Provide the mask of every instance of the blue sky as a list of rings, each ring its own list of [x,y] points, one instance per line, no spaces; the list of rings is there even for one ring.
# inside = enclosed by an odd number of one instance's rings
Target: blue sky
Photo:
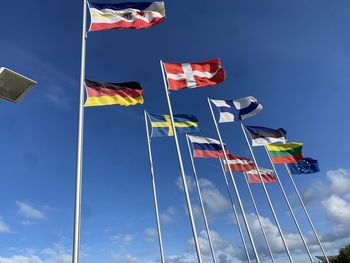
[[[121,82],[134,80],[140,82],[145,91],[145,105],[123,108],[115,106],[86,108],[85,113],[82,225],[82,263],[101,261],[111,263],[159,262],[152,194],[143,116],[143,110],[161,114],[168,112],[159,64],[160,59],[170,62],[194,62],[220,57],[227,74],[227,80],[218,86],[171,93],[174,112],[193,114],[199,118],[203,136],[217,137],[205,98],[230,99],[253,95],[265,106],[263,112],[253,118],[246,120],[247,124],[287,129],[290,140],[304,142],[304,154],[318,159],[322,170],[319,174],[294,177],[307,202],[309,211],[329,253],[335,253],[339,247],[349,242],[350,198],[350,177],[348,157],[349,142],[347,132],[350,125],[346,117],[350,112],[347,105],[350,63],[349,2],[344,0],[330,2],[325,0],[300,1],[229,1],[223,2],[165,0],[167,18],[163,23],[147,30],[122,30],[94,32],[88,35],[87,46],[86,77],[95,80]],[[3,1],[1,21],[3,26],[0,42],[1,65],[17,71],[38,81],[34,89],[17,105],[4,102],[0,104],[0,134],[3,139],[1,147],[0,263],[70,263],[72,241],[81,39],[82,1],[49,1],[43,5],[42,1]],[[189,222],[186,212],[183,192],[178,185],[179,171],[173,138],[157,138],[152,141],[165,253],[171,263],[195,262]],[[234,262],[244,259],[236,225],[233,221],[225,187],[217,160],[196,160],[198,174],[201,179],[210,224],[221,263]],[[296,262],[306,262],[307,258],[277,184],[268,188]],[[280,263],[287,261],[261,187],[252,187]],[[250,157],[238,124],[221,124],[222,135],[231,152]],[[277,168],[315,256],[321,254],[282,167]],[[241,175],[237,173],[236,178],[250,222],[254,225],[256,219]],[[204,226],[197,211],[196,220],[206,262],[210,262],[208,246],[205,241]],[[187,176],[192,176],[185,140],[182,136],[180,140]],[[252,229],[262,257],[266,252],[257,229]],[[266,157],[261,149],[257,149],[258,162],[269,169]],[[196,192],[191,188],[193,205],[198,212]]]

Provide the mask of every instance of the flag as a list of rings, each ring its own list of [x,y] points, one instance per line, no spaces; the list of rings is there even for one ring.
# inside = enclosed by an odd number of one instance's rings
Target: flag
[[[245,126],[245,127],[248,131],[252,139],[252,146],[262,146],[278,142],[286,143],[286,132],[285,130],[281,128],[277,129],[277,130],[265,127],[253,126]]]
[[[155,137],[172,136],[174,135],[171,122],[171,119],[169,115],[161,115],[148,113],[152,128],[152,132],[151,137]],[[181,134],[195,132],[200,132],[199,125],[199,121],[195,116],[187,114],[173,114],[176,131],[177,133]]]
[[[277,182],[277,179],[274,174],[272,170],[267,169],[263,168],[259,168],[260,174],[262,178],[264,183],[273,183]],[[248,178],[248,182],[251,183],[261,183],[261,181],[258,173],[256,169],[249,171],[246,172]]]
[[[168,86],[169,90],[179,90],[189,88],[194,88],[210,86],[216,85],[224,81],[226,77],[224,69],[222,68],[220,59],[214,59],[203,62],[193,63],[174,64],[176,63],[163,63],[165,70],[168,82]]]
[[[127,3],[107,4],[93,3],[89,3],[89,7],[91,18],[91,22],[89,31],[94,31],[114,29],[123,29],[128,28],[141,29],[148,28],[155,25],[161,23],[165,18],[165,13],[164,2],[129,2]]]
[[[238,120],[242,120],[253,116],[260,112],[263,108],[262,105],[257,102],[256,98],[250,96],[234,100],[211,100],[218,109],[220,113],[219,123],[229,122],[233,122]]]
[[[291,174],[309,174],[316,173],[320,171],[317,160],[310,158],[303,158],[303,159],[296,163],[288,163],[288,167],[291,172]]]
[[[144,92],[139,83],[135,82],[116,83],[100,82],[85,79],[85,84],[87,95],[87,99],[84,106],[98,106],[111,105],[130,106],[138,104],[143,104],[143,94]]]
[[[242,172],[249,171],[256,168],[256,167],[253,161],[247,158],[237,156],[232,154],[229,154],[227,155],[228,163],[230,166],[232,172]],[[228,166],[225,159],[223,160],[225,165],[226,171],[227,172],[229,171]]]
[[[297,162],[301,160],[303,156],[302,153],[302,149],[303,145],[304,144],[295,142],[290,142],[292,143],[273,145],[268,145],[266,146],[268,150],[271,157],[273,163],[277,164],[286,163],[292,163]]]
[[[202,137],[189,135],[188,137],[193,147],[194,151],[194,157],[199,158],[222,158],[224,157],[224,153],[220,143],[220,141],[210,138],[206,137]],[[226,149],[226,153],[228,153],[227,151]]]

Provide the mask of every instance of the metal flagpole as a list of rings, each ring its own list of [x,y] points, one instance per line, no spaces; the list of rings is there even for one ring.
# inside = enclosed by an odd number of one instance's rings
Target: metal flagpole
[[[270,256],[273,263],[275,263],[275,261],[270,245],[268,240],[267,237],[264,227],[261,220],[260,216],[255,200],[249,183],[247,177],[247,175],[244,171],[244,176],[248,189],[253,205],[256,213],[256,215],[258,219],[259,224],[263,234],[265,242],[267,246],[269,253]]]
[[[82,39],[81,62],[80,87],[79,113],[78,137],[77,150],[76,176],[75,202],[74,225],[73,248],[73,254],[72,263],[79,263],[80,245],[80,236],[81,214],[81,206],[82,184],[82,172],[83,150],[83,139],[84,117],[84,92],[85,70],[86,42],[87,35],[86,34],[86,22],[87,4],[87,0],[83,0],[83,16]]]
[[[257,169],[257,172],[258,174],[262,185],[272,213],[282,240],[287,254],[290,262],[292,263],[294,262],[292,258],[287,244],[285,239],[280,225],[272,204],[271,200],[260,172],[258,168],[257,162],[251,146],[248,139],[246,132],[242,123],[241,121],[241,127],[248,146],[255,165]]]
[[[157,195],[156,188],[154,171],[153,164],[152,155],[151,144],[151,140],[149,135],[148,120],[147,113],[145,109],[144,113],[146,130],[149,157],[152,186],[153,191],[154,203],[156,218],[158,237],[160,251],[161,263],[165,263],[165,259],[164,255],[162,237],[161,231],[159,214],[158,207]]]
[[[310,225],[313,231],[319,245],[322,251],[322,252],[326,259],[327,263],[329,263],[329,259],[328,258],[321,242],[314,226],[308,212],[304,203],[297,187],[290,171],[290,170],[286,163],[285,165],[294,188],[296,192],[301,205],[306,215]]]
[[[162,60],[160,60],[160,65],[161,67],[164,84],[166,96],[167,100],[172,127],[174,135],[175,144],[177,151],[178,158],[180,169],[183,186],[189,215],[190,220],[192,228],[192,230],[194,241],[197,257],[199,263],[202,263],[202,259],[201,254],[199,243],[196,230],[196,227],[192,210],[190,198],[184,169],[180,150],[178,139],[174,121],[171,103],[164,70]]]
[[[253,250],[257,263],[260,263],[259,255],[258,255],[253,238],[250,229],[245,213],[244,209],[238,190],[236,183],[234,179],[230,165],[228,165],[229,174],[230,174],[232,182],[238,201],[242,215],[248,234]],[[216,121],[215,117],[210,100],[208,97],[208,102],[211,113],[216,130],[224,153],[224,158],[227,164],[228,164],[228,160],[227,156],[222,139],[217,122]]]
[[[188,147],[190,157],[192,165],[195,182],[198,194],[201,207],[201,209],[204,221],[208,239],[212,256],[213,262],[216,263],[216,258],[214,249],[209,227],[206,215],[205,208],[203,203],[202,196],[199,183],[197,174],[192,153],[190,144],[189,139],[187,133],[186,135],[186,139]]]
[[[238,215],[236,210],[231,192],[227,178],[225,170],[223,163],[221,159],[219,159],[225,181],[226,186],[229,196],[234,215],[236,220],[240,235],[245,251],[247,258],[248,262],[251,263],[251,261],[247,246],[245,240],[243,233]]]
[[[311,262],[313,263],[314,261],[307,244],[305,239],[298,222],[296,218],[293,210],[290,203],[283,186],[276,170],[275,166],[272,161],[271,157],[265,145],[264,147],[267,154],[273,169],[279,185],[280,187],[286,202],[292,216],[294,222],[296,226],[305,248],[309,257],[310,261]]]

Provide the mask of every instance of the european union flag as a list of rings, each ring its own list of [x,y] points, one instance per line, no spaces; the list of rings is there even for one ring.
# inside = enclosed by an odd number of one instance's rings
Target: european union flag
[[[310,174],[315,173],[320,171],[318,164],[318,161],[311,158],[303,158],[302,160],[296,163],[288,163],[288,166],[291,172],[291,174]]]
[[[171,123],[171,119],[169,115],[161,115],[148,113],[152,128],[152,132],[151,137],[155,137],[172,136],[174,135]],[[174,114],[174,120],[176,132],[180,134],[198,132],[200,131],[199,126],[199,121],[195,116],[187,114]]]

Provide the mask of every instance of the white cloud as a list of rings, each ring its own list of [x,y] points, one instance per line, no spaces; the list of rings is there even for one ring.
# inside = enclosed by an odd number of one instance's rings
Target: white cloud
[[[160,218],[163,223],[169,224],[173,222],[173,219],[176,212],[176,210],[173,206],[169,206],[166,210],[166,211],[160,214]]]
[[[343,195],[349,199],[350,197],[349,191],[350,187],[350,175],[349,171],[341,168],[340,169],[327,171],[327,178],[329,182],[325,183],[319,181],[314,183],[313,186],[306,190],[303,195],[307,203],[313,200],[319,200],[323,198],[328,197],[332,195]]]
[[[44,263],[39,257],[35,256],[27,256],[19,255],[15,255],[13,256],[8,258],[2,257],[0,257],[0,263]]]
[[[214,184],[209,180],[205,178],[201,178],[203,179],[199,179],[199,183],[203,201],[207,213],[213,215],[221,213],[227,211],[230,207],[230,203],[226,198]],[[196,197],[198,195],[194,179],[193,180],[190,176],[186,176],[186,180],[188,185],[189,192],[195,192]],[[182,182],[179,176],[175,182],[180,190],[183,190]]]
[[[199,183],[203,199],[203,201],[206,206],[209,213],[218,214],[227,211],[230,207],[230,203],[214,184],[212,182],[205,178],[199,180]]]
[[[18,213],[28,218],[37,219],[44,219],[46,218],[43,212],[35,208],[28,204],[23,202],[17,201],[16,203],[18,207],[19,208]]]
[[[58,243],[54,243],[51,247],[43,249],[44,250],[39,251],[31,249],[24,249],[28,252],[22,254],[14,255],[8,257],[0,257],[0,263],[71,263],[71,254],[65,247]]]
[[[138,258],[129,254],[124,255],[116,254],[112,254],[112,258],[118,263],[141,263],[142,261]]]
[[[350,222],[350,203],[340,197],[336,195],[333,195],[328,198],[322,201],[322,203],[326,211],[327,216],[332,219],[335,219],[337,222],[346,224]]]
[[[134,236],[130,234],[118,234],[111,237],[111,238],[113,241],[117,241],[119,244],[124,245],[128,245],[134,240]]]
[[[144,236],[146,240],[150,242],[155,240],[157,237],[157,233],[156,229],[152,228],[147,228],[144,232]]]
[[[7,233],[11,231],[9,226],[5,223],[1,217],[0,218],[0,233]]]

